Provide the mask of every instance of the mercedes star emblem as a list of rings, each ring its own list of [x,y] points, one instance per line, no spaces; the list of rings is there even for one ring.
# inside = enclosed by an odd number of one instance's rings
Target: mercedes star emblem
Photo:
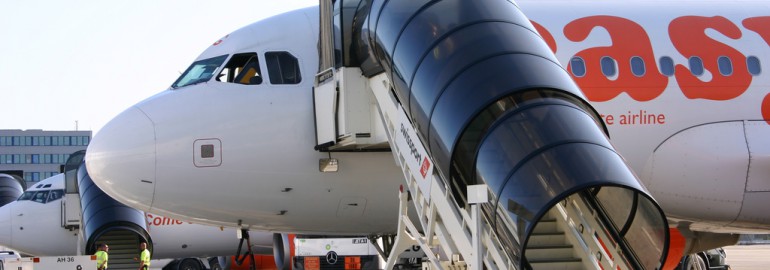
[[[337,253],[333,251],[329,251],[326,255],[326,259],[328,264],[336,264],[336,263],[338,259],[338,255]]]

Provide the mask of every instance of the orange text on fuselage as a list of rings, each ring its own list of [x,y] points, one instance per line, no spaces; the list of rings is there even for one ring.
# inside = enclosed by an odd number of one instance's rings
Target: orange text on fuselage
[[[606,30],[611,40],[611,45],[587,48],[573,55],[585,61],[585,75],[576,77],[569,63],[567,67],[576,82],[590,101],[599,102],[609,101],[624,93],[634,100],[642,102],[654,100],[665,91],[669,83],[669,78],[659,72],[651,39],[643,27],[631,20],[622,17],[601,15],[578,18],[566,24],[563,29],[564,37],[571,41],[578,43],[585,41],[590,35],[594,28],[600,27]],[[747,57],[737,49],[714,39],[706,35],[706,30],[715,31],[730,39],[739,40],[749,33],[755,33],[762,37],[766,44],[770,46],[770,17],[753,17],[742,20],[743,30],[733,22],[721,16],[708,17],[702,16],[681,16],[668,23],[668,40],[683,58],[697,57],[702,61],[703,69],[711,75],[708,79],[695,75],[688,66],[677,64],[672,75],[676,81],[683,96],[689,99],[700,99],[718,101],[732,100],[742,95],[748,90],[753,78],[747,67]],[[616,61],[617,75],[609,77],[602,73],[600,63],[602,58],[610,56]],[[556,53],[558,47],[552,33],[540,24],[533,22],[534,27],[539,31],[550,48]],[[645,73],[642,77],[632,73],[629,61],[633,56],[643,59]],[[757,113],[770,124],[770,95],[766,95]],[[727,58],[732,64],[730,74],[723,74],[719,69],[718,62],[720,58]]]

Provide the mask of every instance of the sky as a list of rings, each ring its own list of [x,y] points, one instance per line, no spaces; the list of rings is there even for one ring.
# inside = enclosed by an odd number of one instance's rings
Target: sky
[[[0,5],[0,129],[89,130],[96,132],[113,117],[132,105],[167,88],[203,50],[220,38],[237,29],[259,20],[288,11],[318,4],[318,0],[241,0],[229,1],[161,0],[102,1],[94,0],[1,0]]]

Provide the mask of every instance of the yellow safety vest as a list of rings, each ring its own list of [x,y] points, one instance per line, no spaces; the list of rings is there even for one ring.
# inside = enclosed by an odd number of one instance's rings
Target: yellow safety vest
[[[107,268],[108,258],[108,253],[104,251],[98,251],[95,253],[97,260],[97,270],[101,265],[102,267],[103,268]]]
[[[150,253],[148,249],[144,249],[141,253],[140,256],[140,260],[144,262],[144,266],[145,266],[149,267],[151,258],[150,257]]]

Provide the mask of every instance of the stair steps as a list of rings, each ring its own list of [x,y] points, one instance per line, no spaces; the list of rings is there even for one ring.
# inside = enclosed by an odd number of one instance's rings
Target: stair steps
[[[96,242],[99,243],[106,243],[109,247],[109,255],[108,268],[111,270],[122,270],[137,269],[140,264],[132,259],[139,256],[139,249],[138,247],[140,243],[139,236],[130,231],[124,230],[114,230],[106,233],[99,238]]]
[[[558,227],[556,219],[552,215],[550,211],[536,226],[529,238],[525,252],[525,256],[533,269],[564,270],[583,269],[582,260],[575,253],[574,246],[568,242],[565,232]]]

